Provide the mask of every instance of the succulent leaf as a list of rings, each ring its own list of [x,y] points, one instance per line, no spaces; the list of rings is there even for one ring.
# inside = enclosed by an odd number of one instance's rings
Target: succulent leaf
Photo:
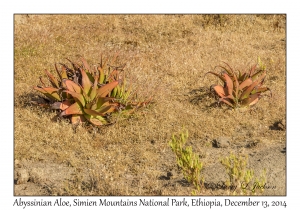
[[[60,116],[64,116],[76,114],[83,114],[81,106],[77,103],[75,103],[73,104],[63,111],[60,115]]]
[[[258,102],[260,94],[258,93],[251,95],[248,97],[242,100],[241,103],[242,106],[250,106],[256,104]]]
[[[226,81],[225,90],[225,94],[228,95],[232,95],[233,91],[233,82],[231,78],[225,73],[223,75]]]
[[[98,116],[103,116],[105,115],[100,112],[94,111],[96,110],[88,109],[84,109],[84,112],[89,115],[97,116],[100,115]]]
[[[93,87],[91,89],[89,97],[91,101],[92,100],[95,98],[95,97],[97,93],[98,86],[97,82],[98,84],[98,76],[95,76]]]
[[[114,81],[114,82],[109,83],[101,87],[97,90],[97,96],[95,97],[105,97],[117,86],[119,82],[118,81]]]
[[[204,76],[205,78],[206,74],[208,74],[209,73],[214,75],[218,77],[218,78],[224,82],[226,81],[224,77],[223,76],[223,75],[218,74],[214,72],[208,71],[210,72],[207,72]]]
[[[102,106],[107,106],[109,105],[111,100],[112,100],[112,98],[106,97],[99,97],[97,98],[96,99],[95,105],[94,103],[91,108],[91,109],[96,110],[100,109]]]
[[[262,83],[263,80],[266,75],[266,72],[265,72],[258,78],[260,79],[258,79],[251,84],[241,95],[241,98],[240,99],[242,100],[248,97],[249,95],[253,90],[255,88]]]
[[[221,98],[220,97],[219,102],[223,102],[232,107],[234,107],[234,105],[226,99],[225,98]]]
[[[225,89],[220,85],[215,85],[213,88],[218,95],[222,98],[226,96],[225,91]]]
[[[60,102],[56,102],[51,105],[52,110],[53,109],[57,109],[64,110],[71,106],[72,105],[70,101],[66,100],[67,101]]]
[[[256,63],[255,65],[253,65],[249,72],[249,77],[252,77],[254,72],[255,72],[255,71],[257,67]]]
[[[85,94],[89,94],[89,92],[92,86],[92,84],[89,78],[84,70],[80,68],[81,73],[82,77],[82,87]]]
[[[102,67],[98,66],[99,76],[99,82],[100,84],[104,84],[105,76],[104,71]]]
[[[103,114],[110,113],[116,110],[116,107],[111,105],[107,105],[109,106],[103,106],[96,110],[98,111],[98,112]]]
[[[73,96],[74,100],[77,102],[79,102],[82,107],[85,107],[86,103],[86,101],[83,95],[84,94],[80,94],[72,91],[67,91],[66,89],[65,93],[66,92]]]
[[[81,58],[82,63],[83,62],[85,69],[89,70],[87,71],[91,73],[91,71],[90,67],[87,62],[82,56]]]
[[[271,92],[271,96],[272,98],[272,93],[270,89],[267,87],[262,87],[258,88],[255,88],[251,93],[251,94],[260,93],[267,92],[265,91],[270,91]]]
[[[250,86],[252,83],[253,82],[251,78],[249,78],[247,79],[240,84],[239,86],[239,90],[242,90],[246,87]]]
[[[107,121],[101,116],[93,116],[86,114],[84,114],[84,116],[88,121],[94,125],[99,126],[106,124],[107,124]]]
[[[255,74],[251,76],[251,77],[254,82],[259,76],[263,75],[265,75],[258,80],[262,80],[266,75],[266,71],[265,70],[261,70],[255,73]]]
[[[59,100],[57,101],[61,100],[59,95],[58,93],[59,89],[51,87],[34,87],[34,89],[39,91],[49,98],[49,99],[54,100]]]
[[[71,122],[73,125],[77,125],[81,123],[86,121],[86,119],[83,115],[79,114],[75,114],[71,116]]]
[[[45,72],[48,77],[48,78],[52,85],[53,86],[57,88],[59,88],[59,84],[57,79],[50,73],[46,70],[45,71]]]
[[[71,80],[67,79],[62,81],[65,83],[67,90],[78,93],[82,93],[82,88],[77,84]]]

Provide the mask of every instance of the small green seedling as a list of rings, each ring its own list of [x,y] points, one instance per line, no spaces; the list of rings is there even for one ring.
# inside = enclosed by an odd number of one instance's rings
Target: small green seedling
[[[193,154],[192,148],[191,146],[187,147],[184,147],[185,144],[188,137],[188,131],[184,132],[180,132],[182,133],[178,136],[173,135],[171,140],[169,144],[173,152],[175,153],[177,161],[178,166],[182,169],[185,179],[196,187],[196,190],[193,191],[192,194],[195,195],[201,190],[201,186],[202,186],[204,182],[204,178],[200,176],[201,171],[204,164],[200,161],[199,156],[194,153]]]
[[[229,157],[224,157],[226,158],[221,159],[221,164],[224,166],[229,177],[225,184],[228,188],[228,189],[232,189],[233,191],[232,195],[255,195],[256,193],[256,189],[260,189],[261,194],[263,191],[263,186],[265,185],[266,181],[266,171],[265,169],[262,175],[261,175],[259,179],[255,177],[255,181],[253,184],[254,177],[254,173],[253,169],[247,169],[248,157],[246,156],[237,156],[231,153]]]

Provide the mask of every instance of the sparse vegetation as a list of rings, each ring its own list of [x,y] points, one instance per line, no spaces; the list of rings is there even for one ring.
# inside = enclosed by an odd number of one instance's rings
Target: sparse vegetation
[[[188,146],[192,146],[194,154],[201,154],[201,161],[205,164],[201,173],[205,178],[205,184],[216,183],[226,179],[223,167],[219,161],[220,157],[228,156],[229,151],[244,149],[243,154],[249,156],[249,167],[259,174],[262,169],[266,167],[268,184],[278,186],[275,190],[269,189],[264,191],[262,195],[285,195],[285,168],[286,118],[286,15],[198,15],[194,14],[188,15],[51,15],[31,14],[29,15],[15,15],[14,30],[14,152],[16,179],[14,190],[15,195],[108,195],[147,196],[151,195],[180,196],[190,195],[195,186],[188,184],[177,166],[176,158],[168,143],[174,133],[178,132],[184,124],[189,131]],[[109,103],[133,104],[135,108],[138,102],[147,102],[152,95],[155,103],[137,111],[127,117],[126,113],[118,111],[104,117],[109,122],[114,122],[113,126],[101,126],[90,129],[79,125],[75,132],[67,120],[56,120],[57,111],[46,109],[32,105],[31,100],[41,104],[48,104],[40,98],[45,95],[31,88],[40,83],[39,78],[45,68],[62,83],[53,65],[58,62],[67,63],[68,67],[74,69],[64,58],[68,58],[88,71],[80,59],[84,56],[92,71],[99,65],[102,53],[104,73],[109,76],[117,66],[122,82],[117,82],[121,90],[125,82],[125,97],[113,92],[115,100]],[[272,97],[261,97],[257,105],[247,109],[228,109],[224,106],[217,109],[215,95],[209,91],[210,85],[220,83],[219,78],[212,75],[203,76],[222,61],[228,62],[233,69],[247,70],[258,56],[266,67],[267,74],[264,85],[272,90]],[[212,140],[222,136],[230,137],[230,144],[225,148],[212,147]],[[226,191],[204,185],[202,195],[226,195]],[[55,87],[44,78],[45,87]],[[277,176],[270,175],[269,170],[276,171]],[[246,147],[252,142],[258,142],[250,147]],[[118,52],[118,59],[114,59],[114,55]],[[22,168],[27,170],[22,176]],[[61,103],[61,99],[52,101]],[[259,63],[256,70],[261,70]],[[57,64],[60,72],[61,65]]]
[[[247,156],[243,156],[241,155],[237,156],[232,153],[231,153],[229,157],[226,157],[222,159],[221,160],[222,165],[224,166],[229,177],[225,184],[231,193],[232,191],[232,195],[255,195],[257,192],[257,188],[261,194],[264,190],[264,186],[266,183],[266,171],[265,169],[259,178],[255,178],[255,182],[253,182],[254,178],[254,170],[252,169],[247,169],[248,162],[248,158]],[[251,182],[252,186],[249,186]]]
[[[203,187],[204,179],[205,178],[201,176],[201,172],[203,165],[197,154],[193,153],[192,148],[191,146],[185,146],[187,138],[188,138],[188,131],[182,131],[179,136],[174,135],[173,134],[172,139],[169,143],[170,146],[173,152],[175,153],[178,166],[180,167],[183,173],[186,180],[193,185],[196,189],[191,193],[195,195],[201,191],[201,187]]]
[[[59,71],[57,66],[55,66],[59,79],[57,79],[45,69],[45,72],[52,87],[47,87],[41,76],[40,79],[42,86],[35,86],[34,89],[44,94],[49,99],[43,99],[44,103],[38,103],[34,100],[33,103],[43,107],[59,110],[61,110],[60,117],[67,117],[71,116],[71,120],[72,124],[77,125],[87,121],[96,126],[107,124],[106,116],[113,112],[126,110],[126,111],[135,109],[150,102],[150,99],[146,102],[131,102],[129,98],[131,90],[127,90],[125,86],[125,73],[121,78],[120,71],[124,69],[120,67],[114,67],[112,71],[108,67],[108,72],[104,73],[104,68],[106,65],[102,63],[102,56],[101,58],[100,65],[93,70],[90,67],[85,59],[81,58],[83,65],[78,64],[73,62],[68,59],[72,65],[73,69],[69,68],[66,64],[61,64],[63,68]]]
[[[262,93],[271,90],[267,87],[262,87],[265,80],[266,74],[266,68],[261,62],[259,58],[259,65],[261,68],[257,71],[257,65],[255,65],[251,68],[249,72],[244,72],[238,71],[238,75],[226,62],[226,66],[216,66],[221,68],[222,72],[219,74],[211,71],[207,72],[216,76],[223,82],[223,85],[213,85],[211,86],[220,98],[219,101],[224,103],[234,108],[241,107],[246,107],[251,106],[257,103],[260,98]]]

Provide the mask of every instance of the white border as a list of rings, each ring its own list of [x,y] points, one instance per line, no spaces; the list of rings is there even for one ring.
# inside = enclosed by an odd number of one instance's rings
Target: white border
[[[2,99],[0,103],[2,112],[1,127],[2,134],[1,138],[0,155],[1,166],[0,191],[1,200],[0,205],[7,209],[13,208],[12,204],[17,197],[13,197],[13,89],[13,14],[18,13],[124,13],[219,13],[287,13],[287,104],[287,156],[288,160],[287,173],[287,197],[252,197],[253,200],[287,200],[287,208],[296,209],[299,200],[298,195],[300,189],[299,182],[296,178],[299,172],[298,160],[299,148],[299,139],[297,129],[299,130],[298,120],[299,112],[299,99],[298,88],[300,72],[299,63],[299,14],[297,4],[290,1],[269,0],[265,1],[258,0],[246,1],[235,0],[235,1],[214,0],[208,1],[190,0],[180,1],[161,1],[156,0],[148,1],[142,1],[138,0],[132,1],[113,0],[107,1],[59,1],[55,0],[49,1],[5,1],[1,6],[0,20],[1,24],[0,43],[1,41],[1,78],[0,87]],[[218,199],[223,200],[227,197],[203,197],[211,200]],[[64,199],[72,201],[75,197],[64,197]],[[236,197],[235,200],[244,200],[246,197]],[[112,200],[118,200],[120,197],[109,197]],[[52,200],[56,198],[46,197],[44,199]],[[128,197],[129,199],[140,199],[137,197]],[[25,200],[30,200],[30,197],[24,197]],[[91,199],[99,199],[96,197],[91,197]],[[158,200],[161,197],[153,197]],[[121,197],[122,199],[126,199],[127,197]]]

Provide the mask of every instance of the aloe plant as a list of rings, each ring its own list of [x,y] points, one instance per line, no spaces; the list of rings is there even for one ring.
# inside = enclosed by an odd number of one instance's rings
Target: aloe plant
[[[56,64],[55,68],[59,78],[56,77],[46,70],[45,72],[49,81],[52,86],[47,86],[41,77],[40,78],[41,86],[34,87],[34,89],[44,94],[47,98],[48,103],[37,104],[43,107],[59,110],[61,111],[59,117],[70,117],[73,124],[77,124],[83,122],[88,121],[94,125],[99,126],[107,123],[106,116],[110,113],[118,111],[129,111],[131,114],[135,109],[140,107],[149,103],[151,101],[139,102],[133,102],[132,99],[133,95],[131,89],[131,87],[127,88],[125,74],[123,68],[125,67],[112,67],[102,60],[102,56],[98,67],[92,70],[85,59],[81,57],[82,65],[78,64],[67,59],[72,65],[73,68],[69,68],[66,64],[61,64],[61,71]]]
[[[102,85],[99,80],[101,77],[98,72],[92,72],[84,59],[82,60],[87,71],[73,63],[74,70],[69,69],[66,65],[62,64],[62,70],[60,71],[56,68],[57,72],[59,76],[59,80],[55,78],[52,74],[45,70],[49,80],[53,87],[44,87],[45,83],[41,80],[41,81],[44,86],[38,86],[33,88],[39,91],[49,98],[51,102],[48,106],[53,109],[57,109],[61,110],[60,117],[70,116],[72,124],[77,124],[86,121],[88,121],[94,125],[99,126],[107,123],[105,116],[107,114],[115,111],[121,105],[117,102],[113,102],[113,98],[108,96],[111,92],[119,83],[119,81],[115,81]]]
[[[268,87],[264,87],[263,85],[266,75],[266,70],[264,69],[260,70],[256,70],[258,65],[254,65],[248,72],[241,73],[239,70],[238,73],[234,72],[232,68],[228,64],[224,62],[227,66],[217,66],[224,70],[220,74],[210,71],[205,74],[212,74],[218,77],[223,83],[223,85],[212,85],[212,87],[216,93],[219,97],[219,102],[222,102],[234,108],[239,107],[248,107],[253,105],[257,103],[261,97],[261,93],[268,91],[272,92]]]

